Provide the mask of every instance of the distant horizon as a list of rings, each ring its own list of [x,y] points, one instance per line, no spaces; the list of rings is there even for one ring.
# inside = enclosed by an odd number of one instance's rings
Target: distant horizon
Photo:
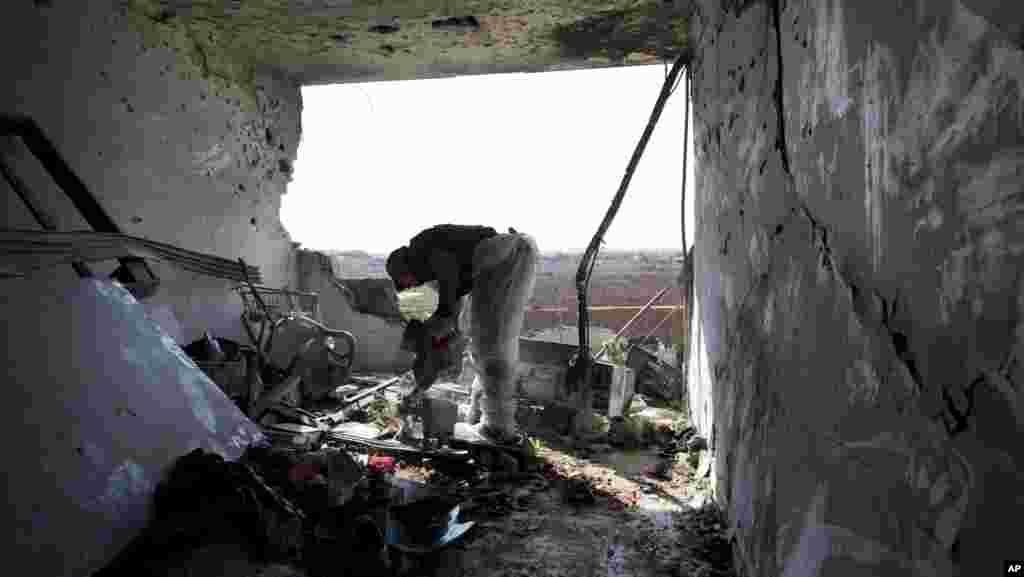
[[[601,249],[598,254],[621,253],[682,253],[681,248],[606,248]],[[311,250],[338,255],[347,255],[355,253],[360,253],[372,257],[386,257],[391,252],[375,252],[362,249],[306,249]],[[586,249],[568,249],[564,250],[555,250],[547,251],[541,250],[541,256],[578,255],[582,255]],[[300,245],[299,248],[303,248],[300,243],[295,243]]]

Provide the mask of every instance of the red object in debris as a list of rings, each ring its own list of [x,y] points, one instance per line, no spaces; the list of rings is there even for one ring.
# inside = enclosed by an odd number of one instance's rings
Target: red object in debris
[[[368,456],[367,468],[372,472],[381,473],[389,473],[393,474],[396,470],[396,466],[393,458],[386,456]]]
[[[609,510],[613,511],[620,512],[625,510],[625,504],[621,501],[617,499],[611,499],[609,502]]]
[[[443,337],[433,337],[432,344],[433,350],[438,351],[442,350],[447,349],[450,338],[451,337],[445,336]]]
[[[289,480],[293,483],[303,482],[312,480],[321,474],[319,467],[313,463],[299,463],[290,467],[288,474]]]
[[[557,479],[559,475],[557,469],[550,462],[546,462],[543,466],[542,474],[547,480],[551,481]]]

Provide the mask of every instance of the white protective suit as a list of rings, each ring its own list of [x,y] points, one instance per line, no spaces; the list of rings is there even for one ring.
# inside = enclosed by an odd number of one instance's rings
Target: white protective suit
[[[472,364],[476,374],[472,388],[473,408],[470,421],[478,420],[485,436],[509,438],[518,434],[515,421],[517,389],[517,369],[519,358],[519,340],[524,321],[526,309],[534,289],[539,251],[532,237],[519,233],[498,234],[479,243],[474,254],[474,281],[469,304],[469,329]]]

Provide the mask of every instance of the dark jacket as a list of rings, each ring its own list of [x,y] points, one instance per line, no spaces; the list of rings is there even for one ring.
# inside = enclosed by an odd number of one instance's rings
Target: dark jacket
[[[471,292],[473,287],[473,262],[475,250],[479,243],[498,234],[493,227],[445,224],[432,227],[421,232],[411,239],[409,244],[408,261],[411,271],[416,277],[418,282],[423,283],[439,280],[430,265],[430,254],[437,250],[445,251],[453,255],[459,267],[459,276],[456,294],[460,298]]]

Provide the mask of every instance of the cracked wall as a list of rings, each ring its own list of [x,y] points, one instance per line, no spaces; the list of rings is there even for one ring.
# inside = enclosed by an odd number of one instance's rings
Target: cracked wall
[[[0,23],[0,43],[8,56],[0,66],[8,83],[0,95],[0,112],[32,115],[125,234],[145,237],[234,260],[241,257],[261,269],[266,286],[295,286],[293,245],[277,216],[300,138],[300,97],[297,84],[280,74],[256,73],[248,106],[241,91],[198,77],[171,49],[147,42],[128,13],[110,2],[11,3]],[[195,339],[208,327],[221,336],[244,340],[240,322],[241,302],[229,282],[185,273],[159,263],[154,266],[163,283],[159,293],[145,304],[180,342]],[[88,229],[67,200],[32,166],[18,159],[29,183],[64,230]],[[23,205],[2,182],[6,227],[38,228]],[[70,270],[52,271],[56,277],[72,277]],[[181,327],[174,327],[168,312],[177,317]]]
[[[1024,374],[1024,58],[1017,31],[1004,22],[1024,21],[1024,8],[993,8],[992,3],[948,0],[868,6],[848,0],[725,3],[699,1],[693,20],[697,246],[695,261],[698,320],[690,382],[693,419],[714,445],[718,496],[727,506],[739,563],[748,575],[978,575],[996,571],[1019,550],[1019,537],[1007,530],[1024,512],[1021,487]]]

